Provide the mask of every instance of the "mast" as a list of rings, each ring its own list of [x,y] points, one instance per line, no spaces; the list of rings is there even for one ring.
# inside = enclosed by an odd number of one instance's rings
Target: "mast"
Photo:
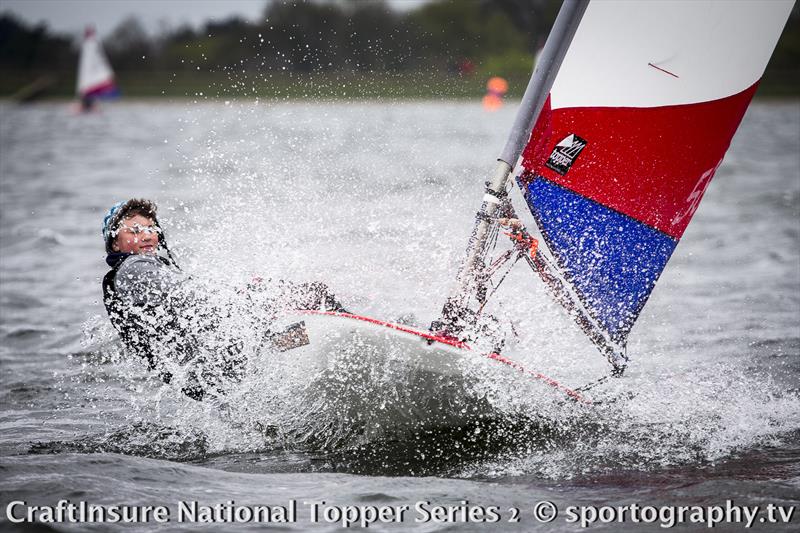
[[[534,124],[549,94],[557,73],[590,0],[565,0],[558,15],[526,89],[508,139],[498,159],[497,165],[491,176],[468,243],[466,257],[457,276],[455,286],[442,309],[442,321],[431,326],[443,326],[447,329],[462,315],[473,289],[480,263],[485,254],[489,231],[498,208],[504,195],[508,178],[525,145]]]

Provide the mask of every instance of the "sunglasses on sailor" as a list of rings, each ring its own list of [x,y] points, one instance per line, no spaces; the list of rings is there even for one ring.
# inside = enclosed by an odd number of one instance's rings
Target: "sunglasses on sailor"
[[[117,234],[123,231],[127,231],[135,235],[143,234],[144,233],[149,234],[160,235],[162,232],[161,228],[155,225],[147,226],[137,223],[129,224],[121,224],[115,234]]]

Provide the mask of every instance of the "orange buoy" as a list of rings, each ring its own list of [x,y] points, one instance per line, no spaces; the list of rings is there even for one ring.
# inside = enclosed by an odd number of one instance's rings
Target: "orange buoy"
[[[503,104],[503,97],[506,93],[508,89],[508,83],[504,78],[495,76],[489,79],[487,83],[487,94],[484,96],[482,101],[484,109],[488,111],[495,111],[501,108]]]

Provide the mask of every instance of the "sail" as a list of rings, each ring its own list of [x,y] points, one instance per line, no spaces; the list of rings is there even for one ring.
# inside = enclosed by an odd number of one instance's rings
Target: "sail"
[[[80,55],[77,82],[77,93],[80,98],[87,98],[112,97],[118,95],[118,91],[114,78],[114,74],[96,37],[93,29],[88,28],[85,33]]]
[[[560,273],[587,312],[610,341],[622,346],[687,226],[724,155],[754,93],[791,10],[793,0],[770,1],[660,0],[641,2],[608,0],[589,2],[522,155],[522,171],[517,180]]]

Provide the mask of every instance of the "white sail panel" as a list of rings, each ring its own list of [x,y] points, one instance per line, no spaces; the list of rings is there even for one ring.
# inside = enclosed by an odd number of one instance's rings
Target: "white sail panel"
[[[646,1],[602,0],[589,3],[551,91],[551,108],[590,107],[651,107],[695,103],[720,99],[743,91],[759,80],[779,38],[793,5],[794,0],[650,0]]]

